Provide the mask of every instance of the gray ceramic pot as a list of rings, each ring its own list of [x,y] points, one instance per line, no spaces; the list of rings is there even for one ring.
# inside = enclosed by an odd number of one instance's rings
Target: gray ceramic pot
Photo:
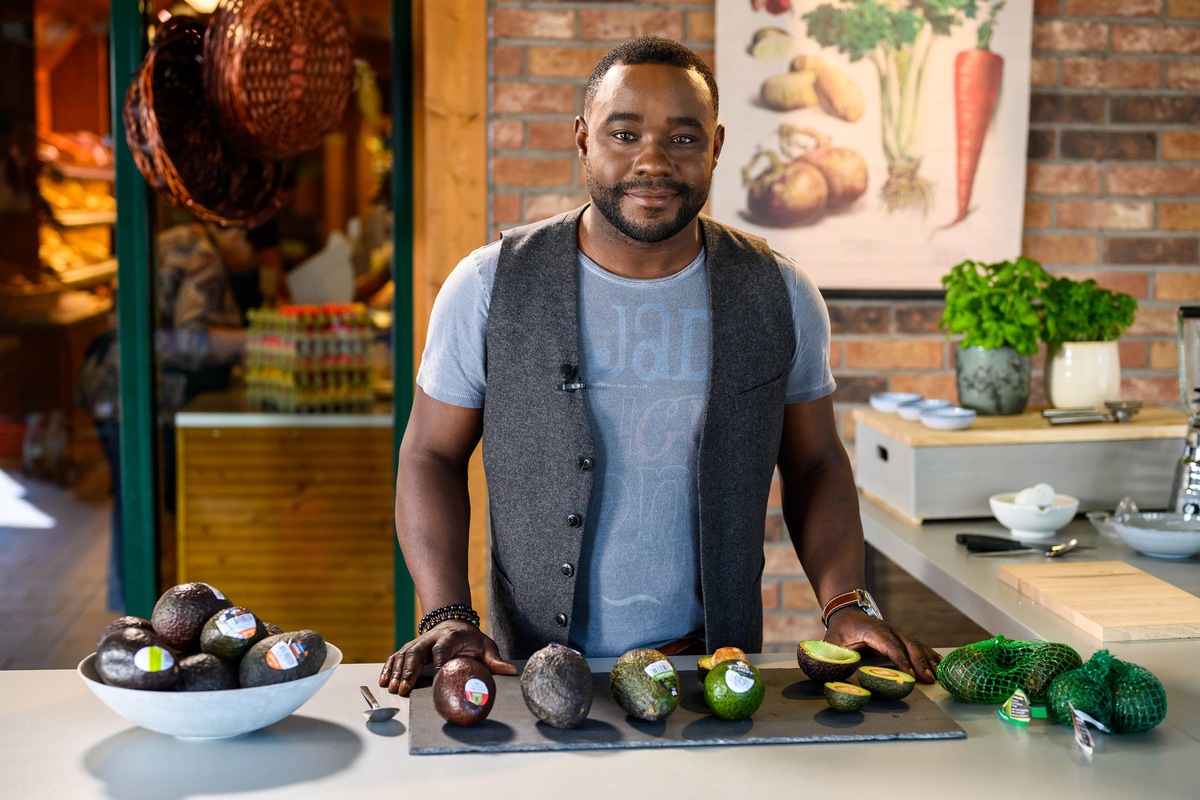
[[[963,407],[974,409],[981,415],[1014,415],[1022,413],[1026,408],[1030,393],[1031,357],[1018,354],[1014,348],[985,349],[980,347],[964,347],[960,345],[957,350],[956,376],[959,402]]]

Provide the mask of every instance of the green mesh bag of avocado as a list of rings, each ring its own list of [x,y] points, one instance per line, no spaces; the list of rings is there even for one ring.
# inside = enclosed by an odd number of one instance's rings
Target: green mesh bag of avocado
[[[1083,664],[1081,656],[1070,646],[1056,642],[1012,640],[997,636],[990,639],[959,647],[947,655],[939,664],[936,671],[937,680],[950,695],[963,702],[985,704],[1003,703],[1018,689],[1022,689],[1031,703],[1040,704],[1045,701],[1048,688],[1056,677]]]
[[[1150,671],[1138,665],[1116,659],[1106,649],[1096,652],[1086,664],[1054,679],[1049,688],[1047,700],[1050,717],[1063,724],[1072,725],[1072,708],[1086,713],[1118,734],[1146,731],[1160,723],[1166,717],[1167,701],[1164,686]]]

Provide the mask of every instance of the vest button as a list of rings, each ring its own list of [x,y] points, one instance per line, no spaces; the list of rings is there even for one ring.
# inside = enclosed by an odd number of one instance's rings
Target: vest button
[[[594,469],[595,465],[595,459],[590,456],[584,456],[579,459],[578,466],[581,471],[590,471]]]
[[[568,623],[568,619],[567,615],[563,613],[556,614],[555,620],[558,625],[562,627],[566,627]]]
[[[573,576],[575,570],[572,564],[568,563],[563,563],[560,568],[561,572],[564,576],[569,577]]]
[[[569,527],[576,528],[582,526],[582,516],[578,514],[571,514],[566,517],[566,522]]]

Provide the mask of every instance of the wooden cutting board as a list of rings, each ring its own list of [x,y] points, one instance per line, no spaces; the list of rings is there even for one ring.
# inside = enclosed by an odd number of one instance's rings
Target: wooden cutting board
[[[1106,642],[1191,638],[1200,637],[1200,599],[1123,561],[1064,563],[1002,565],[997,569],[1000,580],[1066,619],[1092,636]]]

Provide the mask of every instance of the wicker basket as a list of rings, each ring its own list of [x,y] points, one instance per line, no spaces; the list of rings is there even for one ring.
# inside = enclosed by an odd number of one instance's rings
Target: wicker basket
[[[175,16],[161,27],[139,70],[128,89],[123,113],[126,137],[139,170],[153,188],[200,219],[224,225],[255,226],[277,212],[284,167],[277,162],[243,156],[219,137],[216,119],[206,104],[201,60],[205,27],[195,19]]]
[[[209,103],[219,119],[222,136],[243,153],[258,158],[287,160],[314,148],[341,123],[352,88],[351,38],[346,16],[338,0],[222,0],[211,19],[204,46],[204,74]]]

